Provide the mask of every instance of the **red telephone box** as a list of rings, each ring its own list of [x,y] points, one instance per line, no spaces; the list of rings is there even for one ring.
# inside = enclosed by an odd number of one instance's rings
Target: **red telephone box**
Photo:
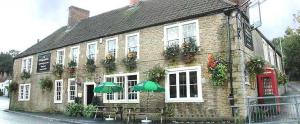
[[[278,86],[276,74],[275,70],[272,68],[265,68],[263,74],[257,75],[258,87],[258,97],[273,96],[279,96],[278,90]],[[272,101],[278,103],[280,102],[279,98],[270,99],[266,98],[264,99],[259,99],[259,103],[262,104],[269,104],[271,103],[266,103],[266,100],[274,100]],[[277,108],[277,112],[280,112],[280,106],[278,105],[275,107]]]

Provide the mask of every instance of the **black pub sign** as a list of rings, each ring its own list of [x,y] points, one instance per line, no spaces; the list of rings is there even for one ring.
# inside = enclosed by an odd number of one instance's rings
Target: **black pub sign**
[[[46,72],[50,70],[50,63],[51,57],[51,53],[46,53],[38,55],[37,70],[38,74],[40,72]]]

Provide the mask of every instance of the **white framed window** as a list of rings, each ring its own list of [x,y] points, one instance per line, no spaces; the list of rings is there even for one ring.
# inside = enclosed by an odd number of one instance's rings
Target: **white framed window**
[[[65,55],[65,49],[59,49],[61,50],[57,50],[56,63],[57,64],[59,64],[64,65]]]
[[[196,66],[192,67],[187,67],[171,69],[167,69],[167,73],[165,87],[166,91],[165,96],[166,97],[165,101],[168,102],[203,102],[202,93],[201,74],[201,67],[199,66]]]
[[[96,60],[97,48],[97,42],[90,42],[92,43],[87,43],[87,49],[86,54],[88,59],[91,59]]]
[[[79,65],[79,59],[80,51],[80,47],[78,46],[74,46],[76,47],[71,47],[70,58],[72,60],[76,62],[77,66]]]
[[[250,85],[250,78],[249,73],[246,68],[244,71],[245,78],[244,76],[245,83],[246,85]]]
[[[55,84],[54,95],[54,103],[62,103],[63,95],[63,80],[55,80]]]
[[[111,38],[106,40],[106,50],[105,55],[111,54],[112,55],[116,58],[117,58],[118,46],[118,39],[116,36],[115,38]]]
[[[195,40],[195,41],[198,47],[200,45],[199,36],[199,27],[198,20],[191,20],[193,21],[189,21],[175,24],[167,26],[164,27],[164,42],[165,48],[172,45],[177,44],[180,46],[185,41],[190,39]]]
[[[103,76],[105,77],[105,81],[113,82],[119,85],[123,88],[123,91],[118,93],[106,94],[104,94],[104,103],[108,103],[108,99],[109,101],[109,103],[139,103],[139,93],[135,91],[132,91],[132,87],[137,84],[138,84],[139,80],[139,73],[126,73],[128,74],[123,74],[107,75]]]
[[[29,84],[19,84],[19,97],[18,101],[29,101],[30,99],[30,91],[31,85]]]
[[[70,78],[72,79],[68,79],[68,102],[74,102],[75,101],[75,97],[77,97],[77,85],[75,79],[76,78]]]
[[[136,52],[137,58],[138,60],[139,58],[139,33],[134,33],[132,34],[126,35],[126,39],[125,50],[125,55],[126,57],[128,53],[131,52]]]
[[[275,61],[274,50],[273,51],[272,47],[270,47],[270,55],[271,65],[275,65]]]
[[[267,44],[263,39],[263,45],[264,57],[265,61],[269,62],[269,56]]]
[[[22,59],[22,63],[21,72],[25,71],[31,73],[32,72],[33,62],[33,57],[31,56],[29,57],[27,57]]]

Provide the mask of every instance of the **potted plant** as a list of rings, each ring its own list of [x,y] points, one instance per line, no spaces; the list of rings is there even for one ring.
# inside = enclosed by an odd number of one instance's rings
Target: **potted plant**
[[[94,73],[96,69],[96,67],[94,59],[87,59],[86,66],[85,64],[86,70],[86,72],[90,73]]]
[[[21,75],[21,79],[23,79],[21,80],[28,79],[31,77],[30,73],[24,70],[23,71]]]
[[[8,89],[8,90],[10,93],[18,91],[18,83],[14,81],[13,81],[9,84]]]
[[[249,60],[246,64],[246,70],[248,71],[250,78],[249,78],[250,80],[252,90],[253,88],[254,90],[256,86],[254,82],[255,82],[255,79],[256,75],[261,74],[264,72],[265,61],[259,57],[254,57],[256,58],[251,58],[250,61]]]
[[[105,58],[101,63],[106,70],[107,73],[110,73],[116,70],[115,58],[112,54],[108,54]]]
[[[196,40],[194,38],[188,37],[190,38],[186,38],[182,45],[182,51],[181,49],[182,58],[183,62],[187,64],[191,63],[195,60],[195,56],[199,50],[199,48],[196,44]]]
[[[41,88],[43,91],[46,90],[51,91],[52,90],[53,82],[52,81],[49,77],[45,77],[45,78],[40,79],[40,84]]]
[[[224,84],[227,80],[227,76],[228,70],[227,66],[226,61],[223,60],[220,56],[215,59],[215,57],[211,54],[209,54],[208,57],[208,72],[209,72],[211,76],[210,80],[211,79],[213,87],[214,86],[223,86]]]
[[[161,67],[158,65],[156,65],[156,66],[151,69],[150,69],[144,73],[147,75],[148,80],[154,81],[156,82],[160,82],[163,78],[164,80],[165,74],[165,70]]]
[[[130,71],[134,70],[137,66],[137,62],[136,61],[137,57],[137,53],[135,52],[129,52],[127,55],[127,57],[123,59],[123,62],[127,70]]]
[[[63,77],[62,76],[62,74],[64,70],[63,69],[63,65],[61,64],[54,64],[53,67],[53,72],[52,70],[53,75],[54,75],[59,78]]]
[[[167,60],[172,60],[170,61],[175,62],[180,55],[180,48],[178,44],[173,44],[171,45],[166,47],[166,49],[163,54],[164,56]]]
[[[71,77],[74,77],[76,72],[77,63],[76,62],[72,60],[72,62],[71,60],[68,64],[68,71]]]

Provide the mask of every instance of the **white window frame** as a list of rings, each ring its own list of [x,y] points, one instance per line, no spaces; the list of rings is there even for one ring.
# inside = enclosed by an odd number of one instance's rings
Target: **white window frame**
[[[65,59],[65,49],[64,48],[62,49],[57,50],[56,55],[56,64],[60,64],[59,61],[59,54],[58,53],[62,51],[63,51],[62,65],[64,65]]]
[[[86,52],[86,57],[89,58],[89,45],[93,45],[94,43],[95,47],[95,51],[94,51],[95,53],[94,57],[94,61],[96,61],[98,51],[97,46],[97,42],[95,41],[93,42],[87,43]]]
[[[116,42],[116,47],[115,45],[116,49],[115,53],[116,52],[115,54],[115,58],[117,58],[118,54],[118,37],[115,37],[107,39],[105,41],[105,58],[108,54],[108,41],[113,40],[117,41]]]
[[[269,55],[268,50],[268,46],[265,40],[263,38],[263,45],[264,57],[265,61],[269,62]]]
[[[166,26],[164,26],[164,49],[166,49],[168,45],[167,40],[167,29],[174,27],[177,27],[178,25],[179,30],[178,28],[179,32],[179,46],[181,47],[184,40],[183,37],[183,25],[194,23],[196,24],[196,45],[198,46],[202,45],[200,43],[200,38],[199,23],[198,19],[193,20],[184,22],[182,22]]]
[[[29,101],[30,99],[31,84],[19,84],[19,88],[18,101]],[[26,90],[25,92],[26,86],[29,86],[28,93],[28,98],[27,99],[25,98],[26,94]],[[23,95],[21,99],[21,93]],[[23,85],[23,89],[21,88]]]
[[[27,73],[28,71],[28,64],[27,64],[29,59],[31,59],[31,65],[29,73],[32,73],[33,65],[33,56],[28,56],[30,57],[26,57],[22,59],[21,72],[23,72],[24,71],[24,67],[25,65],[25,70]],[[26,62],[27,63],[24,63],[24,59]]]
[[[125,90],[125,95],[124,99],[120,100],[116,100],[115,98],[117,98],[117,94],[115,92],[114,95],[114,100],[109,100],[109,102],[108,102],[107,98],[107,94],[105,92],[103,95],[103,103],[135,103],[139,103],[140,95],[138,91],[137,94],[137,99],[133,100],[129,100],[128,97],[128,81],[127,77],[131,75],[136,75],[137,77],[137,84],[140,83],[139,80],[139,72],[135,72],[137,73],[130,73],[118,74],[108,75],[104,75],[104,79],[106,82],[106,78],[108,78],[113,77],[115,82],[116,78],[117,77],[124,76],[125,78],[124,86],[123,90]]]
[[[125,50],[125,55],[126,57],[129,51],[128,50],[128,37],[135,36],[136,34],[137,38],[137,59],[139,59],[140,47],[140,38],[139,31],[138,33],[134,33],[126,35],[126,39]]]
[[[80,57],[80,46],[78,45],[79,46],[74,46],[70,48],[70,53],[69,58],[70,56],[70,60],[71,62],[73,57],[72,52],[73,50],[71,49],[78,48],[78,52],[77,57],[78,55],[76,62],[78,68]]]
[[[181,102],[204,102],[203,97],[202,91],[201,74],[201,66],[194,66],[192,67],[185,67],[170,69],[166,69],[167,73],[165,80],[165,88],[166,92],[165,93],[165,101],[166,103]],[[189,78],[189,73],[187,73],[192,71],[197,71],[197,84],[198,90],[197,88],[198,93],[198,97],[191,98],[190,95],[190,81],[188,80],[187,81],[186,85],[187,87],[187,96],[186,98],[170,98],[170,94],[169,93],[170,91],[169,74],[176,74],[176,88],[177,97],[179,96],[179,73],[182,72],[186,72],[187,76],[187,79],[190,79]]]
[[[60,80],[55,80],[55,85],[54,89],[55,87],[54,92],[54,103],[62,103],[63,97],[63,88],[64,84],[63,86],[63,80],[62,79]],[[57,83],[60,82],[61,82],[61,90],[59,91],[61,96],[60,95],[60,100],[57,100],[57,91],[58,93],[57,88]]]
[[[68,81],[68,101],[69,103],[74,102],[75,102],[75,100],[71,100],[70,97],[71,93],[70,95],[70,87],[71,81],[75,81],[76,80],[74,79],[76,78],[69,78]],[[76,95],[78,91],[76,90],[78,90],[77,87],[76,81],[75,84],[75,92],[74,90],[75,93],[74,94],[76,98]]]

